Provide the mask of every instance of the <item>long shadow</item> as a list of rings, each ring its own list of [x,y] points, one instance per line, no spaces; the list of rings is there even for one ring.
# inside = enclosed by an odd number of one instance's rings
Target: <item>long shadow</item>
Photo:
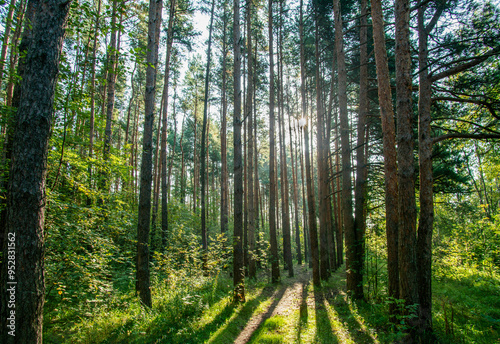
[[[276,286],[269,286],[262,289],[260,293],[254,298],[251,300],[246,302],[240,310],[237,316],[232,319],[227,325],[224,330],[217,334],[210,342],[215,344],[219,343],[222,344],[233,343],[238,336],[244,328],[244,324],[248,323],[252,316],[256,308],[263,302],[264,302],[273,296]]]
[[[370,344],[376,343],[374,339],[370,335],[369,331],[368,324],[362,322],[358,318],[362,318],[362,315],[358,313],[358,316],[352,312],[352,307],[355,307],[355,305],[349,305],[349,304],[342,295],[337,294],[336,296],[326,297],[325,302],[336,311],[341,323],[343,323],[346,327],[346,329],[355,343],[359,343]]]
[[[315,343],[332,344],[339,343],[338,337],[335,334],[333,330],[332,325],[328,316],[328,312],[323,303],[324,299],[324,291],[317,287],[314,287],[315,308],[316,328]]]
[[[265,313],[261,315],[259,319],[256,323],[252,324],[253,330],[246,336],[239,338],[239,343],[247,343],[253,338],[258,335],[261,329],[261,325],[268,319],[269,319],[282,298],[288,287],[284,285],[280,287],[278,292],[273,296],[274,300]]]
[[[309,284],[309,280],[308,282],[303,282],[302,285],[302,289],[301,302],[299,310],[299,319],[297,333],[297,341],[299,344],[302,343],[301,339],[301,335],[304,327],[307,327],[308,319],[308,312],[307,299],[308,295],[307,294],[307,289]]]

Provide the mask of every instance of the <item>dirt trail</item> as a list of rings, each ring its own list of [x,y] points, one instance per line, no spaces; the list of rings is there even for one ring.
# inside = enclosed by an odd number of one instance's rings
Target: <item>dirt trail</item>
[[[246,326],[239,335],[234,342],[234,344],[246,344],[250,339],[252,335],[258,328],[262,324],[269,318],[276,315],[285,316],[300,308],[304,292],[311,278],[311,272],[304,266],[295,266],[295,276],[292,278],[283,278],[281,284],[274,291],[271,297],[273,301],[268,307],[266,311],[252,317],[248,322]],[[313,302],[314,305],[314,299],[310,300],[308,298],[307,303]]]

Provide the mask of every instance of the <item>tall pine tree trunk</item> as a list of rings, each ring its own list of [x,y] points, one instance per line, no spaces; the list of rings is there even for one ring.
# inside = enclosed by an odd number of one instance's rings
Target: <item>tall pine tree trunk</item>
[[[240,9],[239,0],[234,0],[233,35],[234,66],[233,70],[234,86],[234,99],[233,138],[234,160],[233,164],[234,168],[234,224],[233,247],[233,276],[234,294],[233,298],[234,302],[245,302],[245,296],[244,273],[243,248],[243,193],[242,158],[241,125],[242,127],[241,116],[241,58],[240,35]]]
[[[360,272],[361,276],[360,279],[362,282],[362,276],[364,263],[366,217],[365,207],[366,179],[365,149],[368,144],[365,140],[366,122],[368,115],[368,83],[367,30],[367,0],[361,0],[360,57],[360,75],[359,102],[357,135],[356,160],[355,206],[355,218],[354,222],[355,244],[356,253],[355,270]],[[363,285],[359,282],[356,293],[361,298],[363,295]]]
[[[270,146],[270,199],[269,212],[270,240],[272,275],[271,279],[273,283],[279,282],[280,278],[279,261],[278,250],[276,218],[277,203],[276,196],[276,182],[277,178],[276,173],[275,132],[275,115],[274,111],[275,99],[274,61],[273,40],[273,0],[269,0],[268,5],[268,19],[269,41],[270,78],[269,107],[269,118],[270,124],[269,128]]]
[[[161,192],[162,196],[161,203],[161,247],[162,251],[166,247],[168,232],[168,202],[167,197],[168,193],[167,176],[167,153],[166,149],[167,145],[167,131],[168,97],[169,89],[170,63],[173,41],[173,28],[176,15],[176,0],[170,0],[169,16],[167,32],[167,48],[165,64],[164,82],[162,98],[163,98],[162,124],[161,133],[161,151],[160,155],[161,163]]]
[[[212,33],[214,13],[215,0],[212,0],[211,13],[209,32],[209,36],[207,52],[207,61],[205,79],[204,102],[204,111],[202,128],[201,147],[201,220],[201,228],[202,244],[204,268],[206,270],[207,252],[208,248],[206,222],[206,214],[205,193],[207,185],[206,181],[207,169],[205,158],[207,157],[206,151],[208,148],[207,140],[208,140],[207,128],[208,114],[208,104],[210,71],[211,57],[211,53]]]
[[[417,268],[416,259],[416,216],[414,156],[414,140],[412,128],[413,117],[412,104],[412,79],[410,47],[410,0],[395,0],[396,45],[395,56],[396,57],[397,131],[398,182],[399,226],[399,270],[400,298],[405,300],[406,306],[418,304]],[[416,325],[416,319],[410,319],[408,323],[411,327]],[[411,342],[411,335],[406,339]]]
[[[335,32],[335,41],[337,57],[338,75],[338,86],[339,114],[341,134],[342,166],[342,205],[346,250],[346,266],[347,276],[346,283],[348,292],[352,294],[353,298],[360,298],[364,295],[360,291],[360,287],[362,291],[362,272],[356,263],[359,259],[356,248],[357,244],[356,239],[357,235],[352,212],[352,194],[351,169],[352,171],[350,148],[350,130],[347,107],[347,75],[345,63],[345,56],[343,44],[343,24],[341,16],[340,0],[334,0]]]
[[[373,32],[374,46],[377,74],[379,103],[383,136],[384,173],[385,195],[386,219],[387,255],[388,283],[388,294],[391,299],[399,299],[399,279],[398,256],[398,223],[399,219],[398,204],[398,194],[397,167],[395,126],[387,54],[385,42],[384,24],[382,10],[381,0],[372,0],[371,6],[373,23]],[[395,315],[396,309],[396,303],[390,303],[389,310],[391,315]]]
[[[138,216],[137,245],[137,290],[142,303],[151,309],[152,303],[150,285],[149,258],[149,232],[150,226],[151,204],[152,169],[153,131],[155,104],[156,80],[156,74],[158,58],[158,47],[160,32],[162,5],[162,0],[150,0],[149,9],[149,20],[148,29],[146,83],[145,98],[145,117],[144,124],[140,190]]]
[[[59,63],[71,1],[41,0],[36,7],[32,24],[32,42],[29,46],[25,60],[26,64],[21,86],[21,96],[18,109],[12,146],[12,163],[8,188],[7,202],[6,241],[15,245],[14,250],[12,245],[3,244],[3,257],[9,261],[15,261],[14,275],[7,273],[7,267],[12,265],[3,264],[1,274],[2,287],[0,291],[2,312],[0,336],[2,343],[42,343],[43,308],[45,295],[44,274],[44,227],[46,196],[45,192],[48,148],[54,110],[54,97]],[[7,315],[12,316],[12,308],[7,308],[13,294],[15,298],[15,337],[7,333]]]

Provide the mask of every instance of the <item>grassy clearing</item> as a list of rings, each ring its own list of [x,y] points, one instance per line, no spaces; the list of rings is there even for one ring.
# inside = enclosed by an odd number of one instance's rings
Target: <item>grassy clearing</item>
[[[388,323],[387,305],[383,297],[383,281],[377,298],[368,298],[368,302],[362,301],[352,302],[345,292],[345,271],[340,270],[320,288],[313,288],[310,282],[302,283],[300,292],[293,295],[292,306],[275,314],[286,293],[296,281],[285,278],[279,286],[253,282],[247,285],[246,302],[237,306],[232,303],[232,281],[221,273],[217,276],[205,277],[170,279],[169,284],[156,282],[153,289],[154,305],[152,311],[141,307],[134,295],[128,294],[111,297],[100,305],[86,305],[87,309],[58,308],[46,313],[44,343],[158,343],[181,344],[194,343],[227,344],[242,341],[246,332],[249,344],[310,343],[324,344],[347,343],[393,343],[401,339],[403,325],[392,325]],[[500,278],[494,271],[482,272],[476,268],[436,265],[434,286],[434,315],[435,343],[500,343]]]

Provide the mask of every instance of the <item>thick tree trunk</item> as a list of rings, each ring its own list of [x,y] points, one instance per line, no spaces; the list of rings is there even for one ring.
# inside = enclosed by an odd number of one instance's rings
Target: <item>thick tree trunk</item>
[[[12,147],[12,164],[8,189],[7,218],[6,227],[7,235],[3,250],[3,258],[15,264],[3,264],[2,269],[1,309],[1,342],[6,343],[42,343],[43,306],[45,293],[44,276],[44,221],[46,197],[45,190],[48,148],[54,109],[54,96],[58,72],[58,68],[71,1],[41,0],[36,7],[32,29],[32,42],[27,51],[25,69],[21,86],[21,95],[16,121]],[[7,315],[16,319],[14,328],[7,328]],[[13,294],[16,308],[8,307]],[[10,275],[8,271],[15,271]]]
[[[398,250],[398,191],[395,125],[388,65],[381,0],[372,0],[371,6],[373,25],[373,32],[374,46],[377,74],[379,103],[383,136],[384,173],[385,193],[386,221],[387,253],[388,285],[388,294],[391,299],[399,299],[399,283]],[[394,316],[396,311],[396,303],[390,303],[390,314]]]
[[[414,156],[412,121],[413,116],[412,105],[412,79],[410,47],[410,32],[409,28],[410,14],[410,0],[395,0],[396,43],[396,68],[397,118],[397,131],[398,183],[399,225],[399,256],[400,298],[405,300],[405,305],[414,305],[419,303],[418,297],[416,251],[416,216]],[[411,327],[416,325],[416,319],[410,319],[408,323]],[[411,341],[411,337],[407,336],[408,341]]]
[[[271,281],[275,283],[279,282],[280,278],[279,262],[276,221],[276,169],[275,138],[275,115],[274,111],[275,99],[274,61],[273,38],[273,0],[269,0],[268,5],[268,21],[269,39],[270,81],[269,117],[270,125],[269,129],[270,145],[270,190],[269,221],[271,258],[272,274]]]
[[[233,279],[234,291],[233,302],[245,302],[245,296],[244,273],[243,250],[243,189],[242,166],[241,117],[241,58],[240,35],[240,9],[239,0],[234,0],[233,35],[234,67],[233,66],[234,88],[234,115],[233,124],[234,174],[234,224],[233,247]]]
[[[145,113],[141,170],[141,177],[138,216],[137,247],[137,290],[142,303],[148,307],[152,307],[150,284],[149,259],[149,237],[151,206],[152,166],[152,139],[154,119],[156,83],[156,74],[158,58],[158,47],[160,32],[162,5],[162,0],[150,0],[149,9],[147,67],[146,72]]]

